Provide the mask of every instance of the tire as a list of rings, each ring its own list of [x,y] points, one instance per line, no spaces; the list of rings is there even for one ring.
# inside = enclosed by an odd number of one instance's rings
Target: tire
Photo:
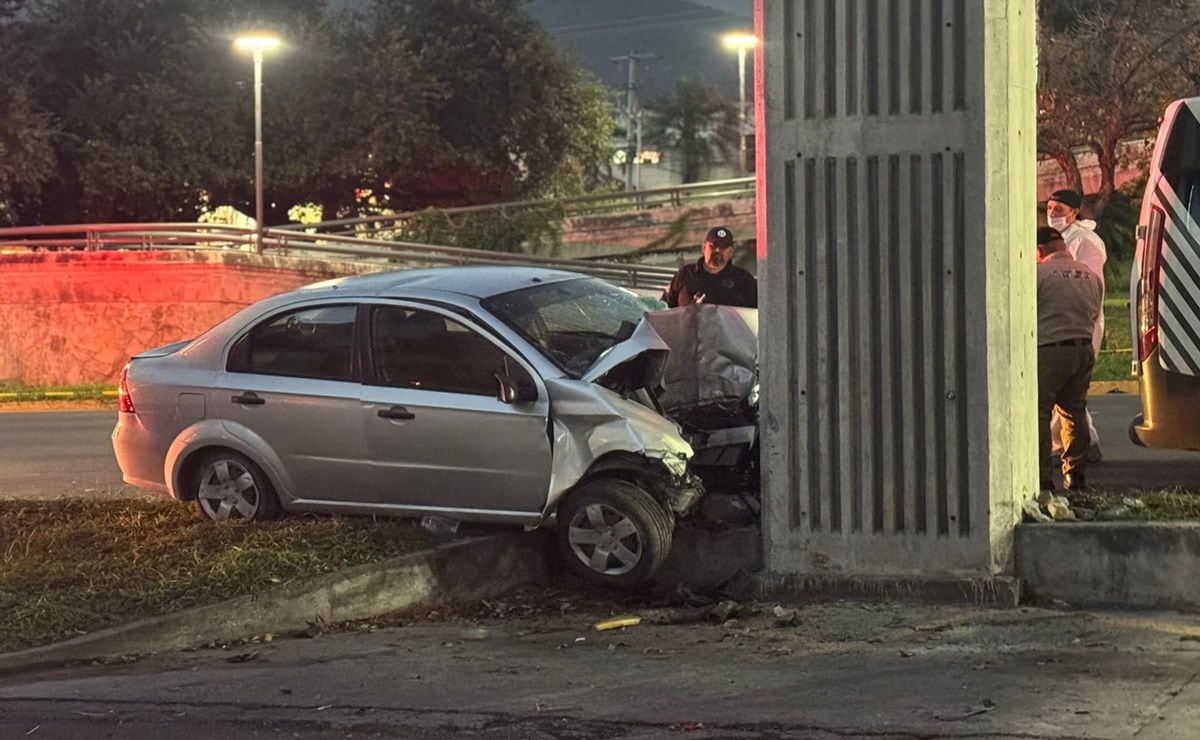
[[[279,500],[269,479],[258,465],[242,454],[229,450],[216,450],[203,455],[194,468],[189,481],[189,492],[193,497],[197,514],[213,521],[260,521],[277,518],[282,514]]]
[[[556,539],[561,560],[568,570],[588,582],[611,588],[626,588],[649,580],[662,564],[670,550],[674,525],[674,516],[637,485],[618,479],[598,479],[584,484],[567,496],[558,508]]]

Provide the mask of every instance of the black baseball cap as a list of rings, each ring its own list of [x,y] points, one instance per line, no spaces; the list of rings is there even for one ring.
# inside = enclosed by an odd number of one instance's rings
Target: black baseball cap
[[[1045,227],[1040,227],[1037,232],[1037,242],[1038,246],[1056,241],[1061,241],[1063,238],[1060,232],[1056,229],[1052,227],[1047,226]]]
[[[1082,195],[1076,191],[1069,189],[1061,189],[1052,193],[1047,201],[1057,201],[1073,209],[1077,210],[1081,207],[1083,200]]]
[[[729,229],[722,227],[713,227],[708,231],[705,239],[705,243],[709,243],[717,247],[729,247],[733,246],[734,242],[732,234]]]

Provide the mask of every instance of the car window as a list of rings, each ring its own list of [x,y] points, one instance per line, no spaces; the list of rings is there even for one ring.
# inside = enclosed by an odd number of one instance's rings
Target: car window
[[[593,278],[581,278],[526,288],[482,300],[483,307],[525,338],[543,354],[572,377],[581,377],[610,346],[629,337],[646,312],[646,307],[634,293]]]
[[[335,305],[295,310],[273,316],[254,327],[236,342],[230,352],[227,364],[227,371],[345,381],[353,379],[353,341],[356,307],[352,305]]]
[[[396,306],[381,306],[373,308],[370,325],[370,345],[376,384],[416,389],[496,397],[498,390],[496,375],[508,374],[519,385],[532,383],[532,379],[522,367],[488,339],[458,321],[433,312]]]

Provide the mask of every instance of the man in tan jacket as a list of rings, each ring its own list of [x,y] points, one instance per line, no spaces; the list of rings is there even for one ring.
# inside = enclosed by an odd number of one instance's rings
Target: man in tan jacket
[[[1062,418],[1062,469],[1065,489],[1076,491],[1085,488],[1084,463],[1090,440],[1086,418],[1087,393],[1095,362],[1092,340],[1093,330],[1103,303],[1103,282],[1089,267],[1071,256],[1060,232],[1050,226],[1038,229],[1037,304],[1039,452],[1042,489],[1054,489],[1050,459],[1050,418],[1056,406]]]

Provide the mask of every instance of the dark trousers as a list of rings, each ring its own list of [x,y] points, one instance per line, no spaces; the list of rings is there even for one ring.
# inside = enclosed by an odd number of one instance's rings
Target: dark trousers
[[[1096,361],[1093,349],[1090,342],[1079,346],[1070,345],[1038,346],[1038,406],[1039,428],[1039,461],[1042,483],[1052,481],[1050,422],[1053,410],[1057,406],[1062,418],[1062,472],[1066,474],[1083,467],[1083,462],[1090,443],[1086,412],[1087,393]]]

